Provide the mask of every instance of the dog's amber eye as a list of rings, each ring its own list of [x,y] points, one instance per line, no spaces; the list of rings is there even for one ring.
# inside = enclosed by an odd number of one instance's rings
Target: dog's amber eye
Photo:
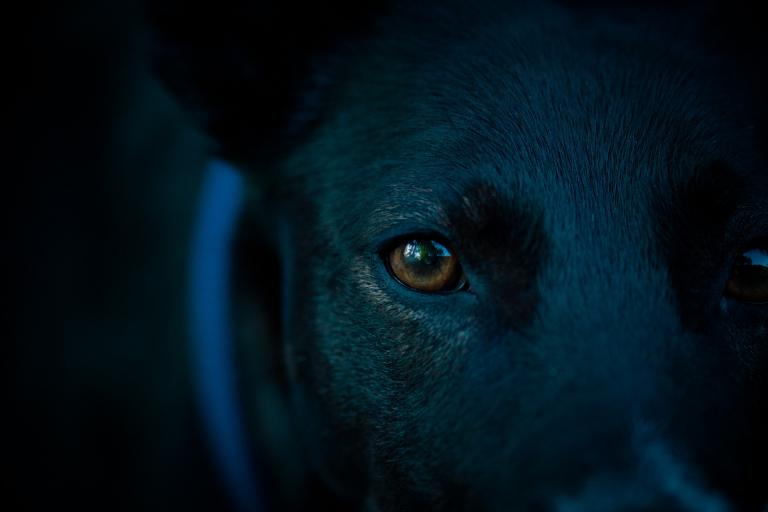
[[[755,303],[768,303],[768,239],[760,241],[751,248],[742,253],[736,260],[726,287],[726,295],[741,301]]]
[[[463,287],[465,282],[462,270],[456,256],[444,245],[434,240],[424,239],[413,239],[400,244],[390,251],[385,257],[390,270],[394,277],[407,287],[424,292],[444,292],[455,291]]]

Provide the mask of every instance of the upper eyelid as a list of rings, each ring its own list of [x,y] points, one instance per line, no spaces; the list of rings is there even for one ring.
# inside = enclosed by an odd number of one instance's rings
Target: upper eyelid
[[[726,262],[732,266],[737,258],[744,252],[754,248],[760,244],[768,244],[768,216],[750,217],[744,217],[737,215],[729,222],[728,233],[725,243],[726,247]]]
[[[412,228],[396,228],[376,238],[374,245],[376,252],[380,252],[393,249],[399,244],[407,241],[416,239],[433,240],[440,243],[453,252],[457,253],[456,245],[452,239],[441,232],[432,228],[420,228],[414,227]]]

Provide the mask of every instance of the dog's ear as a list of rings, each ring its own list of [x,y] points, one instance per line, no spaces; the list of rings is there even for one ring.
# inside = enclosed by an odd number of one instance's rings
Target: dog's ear
[[[220,2],[183,2],[179,0],[162,0],[150,3],[148,15],[152,34],[152,58],[154,73],[215,141],[217,155],[236,163],[251,163],[276,157],[318,121],[320,99],[314,87],[313,66],[318,58],[369,33],[372,19],[386,8],[385,2],[361,2],[356,8],[337,2],[316,2],[232,0]]]

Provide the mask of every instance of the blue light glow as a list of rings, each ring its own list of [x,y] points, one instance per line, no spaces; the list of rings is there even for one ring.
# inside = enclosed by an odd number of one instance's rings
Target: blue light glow
[[[236,369],[232,357],[232,343],[229,313],[230,246],[242,200],[242,179],[236,170],[221,161],[211,161],[201,191],[191,250],[189,284],[189,315],[193,370],[196,380],[199,404],[219,471],[239,510],[250,512],[264,510],[248,445],[242,416],[239,408],[235,380]]]

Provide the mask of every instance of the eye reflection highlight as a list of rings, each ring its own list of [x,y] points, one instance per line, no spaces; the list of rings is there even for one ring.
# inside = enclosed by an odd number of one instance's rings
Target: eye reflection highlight
[[[742,253],[736,260],[726,287],[725,294],[732,298],[743,302],[763,304],[768,302],[768,241],[760,241],[757,246]]]

